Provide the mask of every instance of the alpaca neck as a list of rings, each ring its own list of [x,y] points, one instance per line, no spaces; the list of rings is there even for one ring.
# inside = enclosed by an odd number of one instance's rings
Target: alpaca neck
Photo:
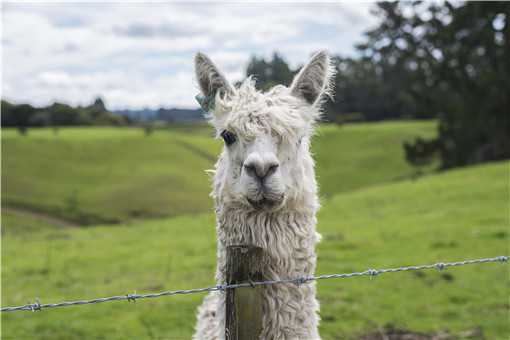
[[[295,237],[300,238],[306,236],[310,233],[314,232],[315,218],[314,214],[304,212],[290,211],[283,211],[271,212],[247,210],[234,208],[228,209],[217,215],[218,223],[218,232],[222,238],[222,244],[226,246],[230,245],[249,244],[266,248],[270,248],[278,243],[295,243],[287,237]]]
[[[263,248],[269,260],[265,275],[269,278],[276,278],[293,277],[297,275],[311,275],[315,268],[315,245],[318,240],[318,235],[315,231],[316,218],[314,214],[293,211],[267,212],[248,211],[241,209],[227,209],[218,215],[218,226],[217,231],[218,235],[219,281],[223,281],[226,250],[227,246],[240,244],[257,246]]]

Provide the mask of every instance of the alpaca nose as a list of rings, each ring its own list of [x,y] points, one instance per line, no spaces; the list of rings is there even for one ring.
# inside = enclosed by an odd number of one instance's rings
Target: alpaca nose
[[[259,157],[249,157],[244,163],[244,168],[247,174],[262,181],[267,177],[271,176],[278,169],[279,165],[278,161],[275,159],[268,159],[264,160]]]

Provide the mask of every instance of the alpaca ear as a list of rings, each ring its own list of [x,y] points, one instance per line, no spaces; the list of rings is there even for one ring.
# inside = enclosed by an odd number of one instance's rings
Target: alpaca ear
[[[215,98],[216,94],[219,92],[221,95],[229,93],[233,91],[232,87],[223,75],[209,58],[205,54],[198,52],[195,57],[195,72],[202,94],[207,98]]]
[[[312,57],[310,61],[305,65],[295,77],[291,86],[291,92],[294,96],[305,99],[311,105],[315,104],[321,97],[324,94],[329,95],[330,81],[333,75],[330,59],[326,51],[320,51]]]

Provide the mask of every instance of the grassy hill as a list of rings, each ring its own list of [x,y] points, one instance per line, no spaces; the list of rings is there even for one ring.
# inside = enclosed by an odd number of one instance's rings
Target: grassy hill
[[[436,135],[436,125],[434,121],[410,122],[397,122],[370,123],[354,124],[341,126],[333,125],[325,125],[320,127],[312,144],[312,150],[316,161],[317,175],[319,182],[321,195],[326,198],[338,193],[379,184],[413,177],[416,173],[416,169],[412,167],[406,162],[402,145],[404,141],[412,140],[416,137],[430,138]],[[422,169],[423,172],[431,171],[434,165]]]
[[[89,128],[63,129],[56,135],[49,129],[31,130],[26,138],[18,135],[14,130],[4,132],[2,137],[3,159],[2,193],[4,205],[45,212],[87,224],[102,222],[117,222],[133,218],[157,217],[207,211],[213,208],[208,196],[209,181],[204,171],[212,167],[219,147],[212,139],[201,135],[193,135],[179,131],[156,132],[146,138],[142,129]]]
[[[31,129],[26,137],[19,135],[16,130],[2,130],[2,205],[13,209],[46,213],[83,224],[120,222],[140,218],[154,218],[212,211],[209,179],[203,170],[212,168],[221,147],[221,142],[211,139],[212,128],[204,126],[180,126],[167,130],[158,130],[146,137],[142,129],[132,128],[61,128],[57,135],[50,129]],[[326,198],[340,192],[410,177],[416,171],[404,161],[402,143],[417,136],[430,137],[435,133],[435,122],[391,122],[387,123],[337,126],[321,126],[313,143],[322,195]]]
[[[502,162],[392,183],[389,177],[384,183],[353,191],[337,193],[327,200],[319,216],[319,231],[324,235],[318,251],[318,273],[346,272],[365,269],[436,262],[508,254],[508,186],[509,162]],[[2,252],[2,305],[24,304],[38,296],[42,303],[71,299],[196,287],[212,285],[215,261],[214,215],[208,213],[117,225],[80,228],[53,226],[36,230],[23,227],[34,222],[37,217],[13,214],[9,219],[17,224],[4,224],[4,236]],[[507,339],[510,332],[508,321],[509,305],[508,264],[490,264],[445,270],[441,272],[401,273],[350,279],[321,281],[318,285],[322,319],[321,332],[324,339],[350,339],[388,324],[423,332],[434,332],[448,330],[457,335],[479,327],[486,339]],[[22,312],[2,315],[3,339],[190,339],[195,321],[195,309],[204,296],[197,294],[126,303],[122,302],[48,310],[38,313]],[[364,173],[379,169],[358,169]]]

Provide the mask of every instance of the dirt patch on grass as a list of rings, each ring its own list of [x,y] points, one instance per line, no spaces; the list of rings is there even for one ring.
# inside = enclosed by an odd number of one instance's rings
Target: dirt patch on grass
[[[56,207],[40,207],[35,205],[25,204],[10,201],[8,202],[2,202],[1,210],[15,214],[27,216],[61,227],[80,227],[94,225],[119,224],[122,220],[115,218],[106,218],[102,216],[92,214],[79,211],[75,211],[72,213]]]
[[[389,325],[372,332],[362,335],[357,339],[362,340],[443,340],[466,339],[484,339],[483,333],[481,328],[477,327],[473,329],[457,333],[456,334],[445,331],[434,333],[423,333],[399,328]]]
[[[217,156],[209,154],[209,153],[192,144],[182,140],[177,140],[176,143],[186,149],[200,157],[210,162],[216,162],[217,158]]]
[[[31,217],[35,219],[41,220],[59,227],[77,227],[80,225],[74,221],[73,221],[55,216],[49,214],[44,212],[31,210],[27,208],[7,206],[2,206],[2,211]]]

